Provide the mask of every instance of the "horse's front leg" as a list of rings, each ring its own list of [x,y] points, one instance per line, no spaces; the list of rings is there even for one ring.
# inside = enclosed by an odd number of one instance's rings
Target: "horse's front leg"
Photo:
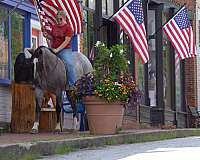
[[[35,116],[35,120],[32,128],[31,133],[36,134],[34,133],[38,133],[39,122],[40,118],[40,114],[43,98],[44,92],[40,89],[39,88],[35,88],[35,99],[36,103]]]
[[[57,118],[57,122],[55,130],[56,133],[60,133],[61,131],[61,125],[60,120],[61,120],[60,116],[62,105],[62,94],[58,95],[60,96],[56,96],[56,110]]]

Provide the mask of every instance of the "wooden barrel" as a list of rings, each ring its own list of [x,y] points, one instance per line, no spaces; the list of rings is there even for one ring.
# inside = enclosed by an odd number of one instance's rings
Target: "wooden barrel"
[[[11,131],[15,133],[23,133],[30,132],[31,129],[33,125],[35,116],[35,99],[33,86],[29,84],[21,84],[13,83],[12,86],[12,104],[11,123]]]

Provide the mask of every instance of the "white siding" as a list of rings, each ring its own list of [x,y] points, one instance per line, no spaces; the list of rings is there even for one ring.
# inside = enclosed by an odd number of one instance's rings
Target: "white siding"
[[[12,102],[11,91],[11,87],[4,87],[0,86],[0,122],[11,122],[11,114]]]

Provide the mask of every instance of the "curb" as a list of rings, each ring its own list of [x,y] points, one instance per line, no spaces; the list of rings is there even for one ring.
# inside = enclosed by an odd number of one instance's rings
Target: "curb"
[[[89,137],[79,138],[68,140],[46,141],[42,141],[31,143],[24,143],[12,144],[0,145],[0,160],[14,160],[23,159],[22,157],[28,154],[40,156],[45,156],[49,155],[58,154],[60,150],[65,148],[65,152],[67,148],[69,152],[78,149],[97,147],[107,145],[111,145],[124,144],[135,143],[146,142],[162,140],[170,139],[187,137],[192,136],[200,136],[200,129],[177,129],[173,130],[169,130],[151,131],[145,132],[131,133],[127,133],[115,135],[101,136]]]

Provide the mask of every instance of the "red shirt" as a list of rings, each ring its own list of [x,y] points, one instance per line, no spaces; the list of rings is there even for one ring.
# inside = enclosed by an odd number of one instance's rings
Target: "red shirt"
[[[52,30],[50,34],[53,38],[51,42],[51,47],[54,48],[58,48],[65,40],[65,38],[66,36],[72,38],[73,34],[73,32],[71,26],[69,24],[66,24],[62,25],[56,25],[52,26]],[[71,39],[70,41],[66,46],[65,48],[68,49],[66,48],[71,48]]]

